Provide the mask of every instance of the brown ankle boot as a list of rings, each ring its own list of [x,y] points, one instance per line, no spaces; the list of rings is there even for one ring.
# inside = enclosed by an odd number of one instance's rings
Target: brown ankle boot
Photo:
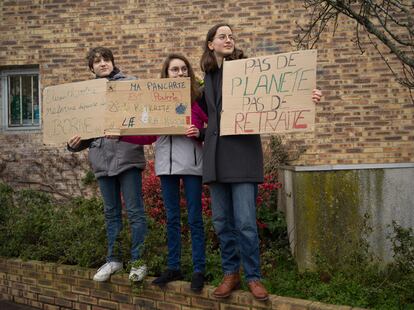
[[[254,297],[258,300],[262,301],[266,301],[268,298],[268,294],[265,288],[262,283],[258,280],[254,280],[256,281],[252,281],[248,282],[248,285],[249,289]]]
[[[217,298],[225,298],[229,297],[232,291],[238,289],[240,286],[240,276],[237,272],[233,274],[225,275],[222,282],[213,293],[213,296]]]

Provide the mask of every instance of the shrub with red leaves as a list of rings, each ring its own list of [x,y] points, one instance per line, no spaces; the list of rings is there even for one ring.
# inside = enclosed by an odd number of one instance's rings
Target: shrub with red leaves
[[[157,223],[164,225],[166,224],[166,218],[161,191],[161,186],[160,179],[155,174],[154,161],[148,161],[147,166],[142,176],[142,188],[144,204],[146,208],[147,215],[154,219]]]
[[[147,166],[143,174],[142,183],[142,188],[143,194],[144,204],[146,208],[147,214],[157,222],[161,224],[166,224],[166,219],[164,206],[162,196],[160,178],[155,175],[154,162],[152,160],[147,162]],[[208,187],[204,184],[202,194],[202,207],[203,215],[211,217],[211,199],[209,195]],[[186,210],[185,198],[183,184],[180,184],[180,209]]]
[[[165,225],[166,223],[166,218],[161,191],[160,179],[155,174],[154,165],[154,161],[148,161],[147,167],[143,174],[142,186],[144,203],[148,215],[158,223]],[[277,176],[274,174],[267,174],[264,179],[264,183],[260,184],[258,190],[257,202],[258,214],[257,222],[259,229],[267,228],[270,223],[273,219],[268,217],[273,215],[276,210],[276,197],[277,189],[281,188],[281,183],[277,181]],[[211,207],[211,199],[209,194],[208,187],[204,184],[202,194],[202,211],[204,216],[210,218],[212,214]],[[183,210],[182,214],[185,215],[186,204],[185,203],[185,197],[182,183],[180,187],[181,195],[180,206]],[[272,212],[261,212],[261,209],[268,209]],[[183,231],[187,231],[189,228],[183,225]]]
[[[286,226],[283,215],[277,209],[277,190],[281,185],[277,180],[276,174],[267,174],[264,179],[264,183],[259,185],[257,199],[257,222],[260,238],[260,247],[262,252],[271,247],[275,244],[288,247],[288,241],[287,237]],[[143,197],[147,215],[151,220],[148,222],[155,224],[157,228],[151,236],[146,238],[148,243],[146,252],[151,258],[152,263],[151,267],[156,273],[163,269],[165,265],[166,254],[158,260],[151,256],[153,252],[162,249],[166,252],[166,243],[165,239],[166,225],[166,214],[163,202],[161,188],[160,179],[155,174],[154,165],[154,161],[148,161],[147,167],[143,174],[142,183]],[[214,278],[213,274],[220,273],[220,266],[219,243],[213,227],[212,220],[211,200],[208,187],[204,185],[202,192],[202,210],[205,230],[206,250],[209,254],[207,263],[209,272],[208,277]],[[188,222],[183,186],[181,183],[180,190],[180,197],[182,241],[182,268],[187,268],[191,269],[191,239]],[[160,229],[164,232],[161,239],[159,233]]]

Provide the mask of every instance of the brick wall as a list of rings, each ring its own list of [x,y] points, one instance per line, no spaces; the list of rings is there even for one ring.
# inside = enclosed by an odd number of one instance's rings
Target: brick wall
[[[142,288],[132,287],[127,274],[117,274],[112,276],[109,282],[94,282],[92,278],[95,270],[63,265],[33,261],[24,261],[16,259],[0,258],[0,299],[8,300],[46,310],[74,309],[83,310],[101,310],[106,309],[123,310],[154,309],[177,310],[203,309],[234,310],[272,309],[285,310],[351,310],[351,307],[330,305],[309,301],[272,295],[267,302],[259,302],[252,298],[250,293],[236,290],[228,300],[221,301],[212,297],[212,293],[215,288],[207,285],[200,294],[193,293],[190,289],[190,283],[181,281],[170,283],[164,291],[151,285],[152,278],[146,279]]]
[[[0,180],[12,185],[16,188],[24,188],[39,189],[45,192],[53,193],[56,199],[65,199],[74,196],[82,196],[89,197],[97,194],[98,189],[96,184],[84,185],[83,180],[90,169],[87,159],[87,153],[78,154],[74,154],[62,149],[46,147],[42,145],[40,134],[23,133],[5,134],[0,134],[0,169]]]
[[[0,68],[19,65],[39,65],[41,87],[92,78],[85,63],[85,56],[88,49],[98,45],[108,46],[114,50],[117,65],[126,73],[142,78],[158,77],[163,57],[170,52],[180,52],[188,56],[198,75],[202,76],[198,65],[206,32],[214,23],[226,21],[233,25],[238,46],[251,56],[291,51],[295,49],[294,40],[298,32],[296,22],[304,23],[307,13],[302,7],[302,1],[251,1],[247,0],[233,1],[182,0],[178,1],[108,0],[97,1],[77,0],[23,0],[15,1],[5,0],[0,2],[1,37],[0,42]],[[330,31],[323,35],[318,46],[318,86],[323,89],[325,96],[317,108],[315,132],[282,136],[291,149],[300,148],[306,151],[293,163],[304,165],[362,163],[387,163],[412,162],[414,158],[414,107],[406,90],[396,83],[375,50],[367,43],[363,55],[353,42],[355,26],[352,22],[342,19],[334,37]],[[48,161],[57,151],[41,145],[40,133],[10,134],[3,131],[0,135],[0,167],[6,165],[9,172],[15,170],[28,171],[24,174],[16,172],[14,176],[0,176],[10,182],[16,179],[24,180],[31,177],[30,157]],[[76,183],[76,178],[70,176],[70,168],[67,175],[66,181]],[[9,161],[12,156],[23,157],[28,160]],[[361,38],[367,42],[366,34],[362,33]],[[66,158],[70,158],[68,154],[59,151]],[[81,193],[78,189],[70,189],[74,192]]]

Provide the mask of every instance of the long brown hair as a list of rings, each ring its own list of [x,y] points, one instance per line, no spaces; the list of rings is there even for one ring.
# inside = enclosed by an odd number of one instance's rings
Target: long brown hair
[[[204,44],[204,49],[203,54],[200,61],[201,70],[206,73],[213,71],[219,68],[213,51],[209,49],[208,44],[213,41],[218,29],[221,27],[226,26],[231,29],[230,25],[225,23],[220,23],[213,26],[208,32]],[[235,48],[232,54],[225,57],[225,60],[232,60],[246,58],[242,50]]]
[[[168,71],[170,63],[173,59],[178,59],[182,60],[185,64],[188,70],[188,77],[190,77],[191,83],[191,102],[193,102],[198,98],[200,94],[199,90],[199,86],[196,80],[196,78],[193,70],[192,67],[186,57],[180,54],[177,54],[173,53],[168,55],[164,61],[162,68],[161,74],[161,78],[168,78],[169,76]]]

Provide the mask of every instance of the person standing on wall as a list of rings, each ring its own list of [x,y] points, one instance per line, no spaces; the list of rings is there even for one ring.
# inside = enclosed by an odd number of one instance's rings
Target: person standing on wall
[[[158,277],[152,283],[161,287],[172,281],[183,279],[181,271],[181,249],[180,182],[183,182],[188,213],[188,222],[190,227],[192,250],[193,271],[191,283],[191,289],[196,292],[200,292],[204,286],[205,256],[205,243],[201,201],[202,195],[202,143],[197,139],[201,129],[207,121],[207,117],[198,105],[196,99],[199,95],[199,86],[196,80],[194,72],[188,60],[180,54],[169,54],[165,60],[161,72],[161,78],[167,78],[190,77],[191,83],[191,117],[192,125],[187,129],[186,136],[153,136],[152,141],[142,141],[149,137],[139,136],[131,136],[121,137],[122,141],[141,144],[155,141],[155,173],[161,180],[162,194],[167,217],[167,242],[168,248],[167,269]]]
[[[137,262],[140,258],[140,248],[143,243],[147,230],[147,226],[142,195],[142,172],[145,167],[145,157],[142,145],[135,145],[114,139],[105,137],[82,140],[81,136],[76,135],[69,139],[67,145],[68,151],[77,152],[89,148],[89,160],[93,171],[97,179],[104,202],[104,210],[108,247],[106,263],[98,269],[93,278],[94,281],[105,281],[109,279],[110,275],[123,268],[121,248],[119,241],[119,236],[123,227],[121,194],[125,203],[131,231],[131,263]],[[90,50],[87,56],[89,68],[96,78],[105,78],[111,81],[126,80],[135,78],[125,76],[115,65],[114,56],[110,49],[103,47],[97,47]],[[133,281],[142,281],[147,273],[146,264],[131,267],[129,278]]]
[[[263,182],[263,155],[260,135],[244,135],[220,136],[220,123],[222,107],[222,94],[223,60],[228,61],[245,58],[243,51],[235,47],[235,39],[231,27],[224,23],[215,25],[208,31],[204,45],[204,50],[200,63],[202,71],[205,72],[205,89],[200,105],[206,112],[208,116],[208,125],[206,130],[201,130],[200,138],[204,140],[203,155],[203,182],[209,185],[211,197],[214,228],[219,239],[224,277],[222,282],[212,294],[217,298],[226,298],[230,296],[232,291],[240,287],[240,267],[243,266],[244,273],[249,289],[254,297],[258,300],[264,301],[268,299],[268,294],[261,281],[259,243],[256,221],[256,200],[258,184]],[[314,89],[312,98],[314,102],[319,102],[321,95],[321,91]]]

